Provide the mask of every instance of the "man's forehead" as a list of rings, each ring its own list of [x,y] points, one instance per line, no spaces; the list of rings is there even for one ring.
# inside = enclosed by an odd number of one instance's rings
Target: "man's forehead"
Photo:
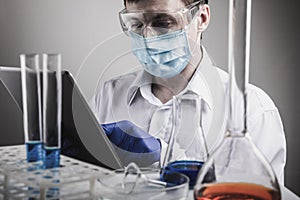
[[[126,4],[126,9],[129,10],[145,10],[149,11],[162,10],[176,10],[184,7],[186,5],[181,1],[183,0],[139,0],[139,1],[134,3],[128,2]]]

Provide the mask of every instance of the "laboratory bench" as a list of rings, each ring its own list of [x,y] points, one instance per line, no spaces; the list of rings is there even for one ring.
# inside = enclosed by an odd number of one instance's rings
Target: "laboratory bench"
[[[50,169],[40,169],[41,163],[38,162],[34,163],[27,163],[25,159],[26,157],[26,149],[25,145],[18,145],[14,146],[10,146],[0,147],[0,199],[30,199],[27,197],[36,197],[36,199],[58,199],[52,197],[58,193],[59,199],[103,199],[98,195],[99,187],[99,179],[110,175],[112,171],[105,168],[84,162],[62,155],[61,156],[61,167]],[[282,199],[287,200],[300,199],[296,195],[287,188],[281,185]],[[193,190],[189,190],[187,200],[193,200]]]

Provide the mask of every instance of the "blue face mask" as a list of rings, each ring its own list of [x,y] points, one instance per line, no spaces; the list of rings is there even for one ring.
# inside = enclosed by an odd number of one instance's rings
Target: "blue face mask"
[[[191,57],[191,53],[190,48],[188,43],[188,39],[186,30],[182,30],[153,37],[147,38],[132,32],[131,34],[133,49],[133,53],[137,58],[140,62],[145,70],[149,73],[157,77],[168,78],[173,77],[179,74],[187,65]]]

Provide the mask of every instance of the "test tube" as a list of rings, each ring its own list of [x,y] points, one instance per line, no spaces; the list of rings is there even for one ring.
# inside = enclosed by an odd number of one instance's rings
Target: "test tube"
[[[34,162],[42,160],[42,133],[41,98],[41,84],[40,77],[39,58],[39,54],[20,54],[21,76],[22,93],[23,111],[23,120],[24,134],[27,153],[27,162]]]
[[[44,167],[47,168],[59,167],[60,159],[61,135],[61,113],[62,97],[61,62],[61,54],[43,54],[42,60],[43,66],[43,139],[44,147],[43,145],[44,153]]]

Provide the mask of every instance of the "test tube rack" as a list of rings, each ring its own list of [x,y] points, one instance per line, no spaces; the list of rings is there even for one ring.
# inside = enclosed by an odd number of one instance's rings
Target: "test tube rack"
[[[27,163],[26,158],[26,149],[25,145],[20,145],[18,146],[0,147],[0,199],[16,200],[25,199],[45,199],[49,200],[56,199],[61,199],[65,200],[70,199],[98,199],[96,194],[97,186],[97,179],[98,179],[110,174],[111,171],[100,167],[82,162],[78,160],[61,155],[61,166],[56,168],[48,169],[42,169],[42,162]]]

